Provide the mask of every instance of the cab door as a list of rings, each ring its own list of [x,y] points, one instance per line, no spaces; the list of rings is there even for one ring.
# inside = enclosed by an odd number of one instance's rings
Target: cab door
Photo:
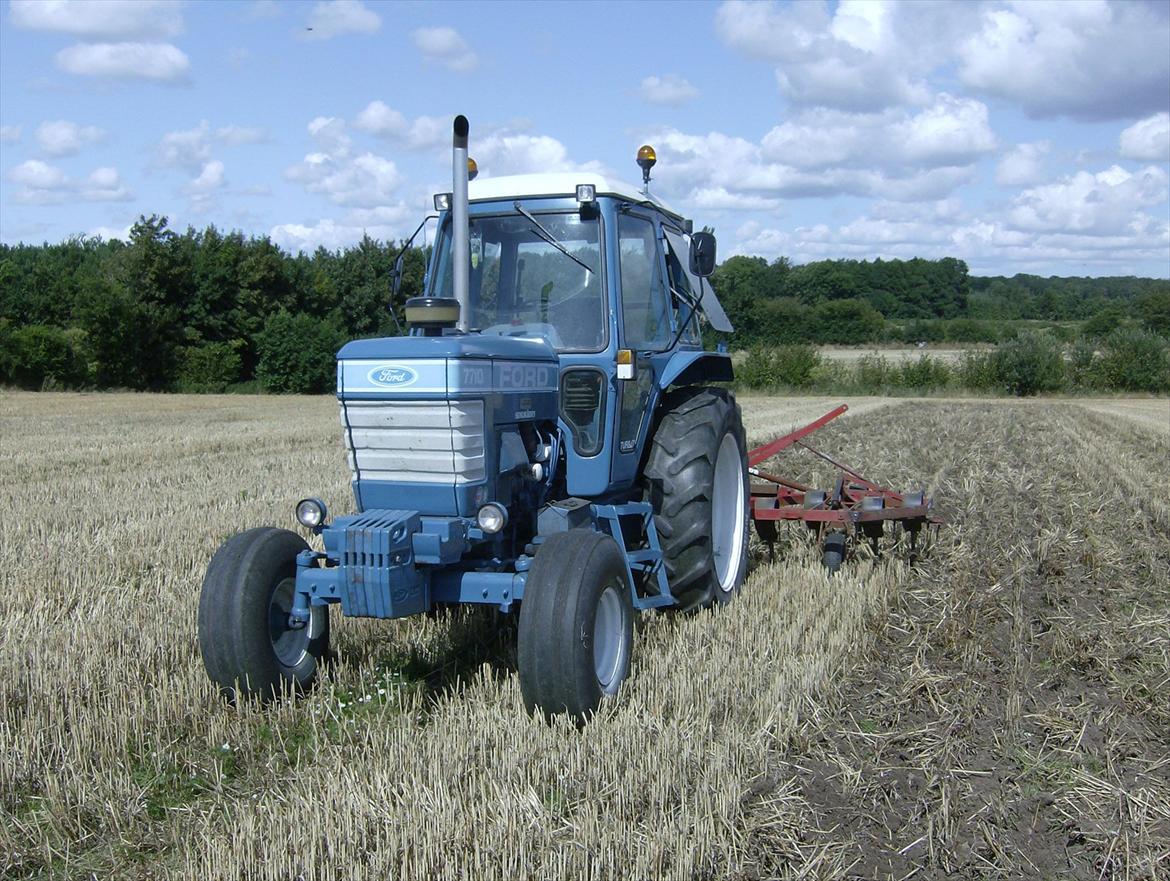
[[[637,368],[634,380],[614,380],[617,407],[612,429],[611,479],[615,488],[627,487],[635,480],[658,391],[658,378],[669,357],[668,349],[675,334],[674,316],[667,284],[660,223],[652,214],[635,210],[619,212],[616,232],[620,299],[619,346],[636,352]]]

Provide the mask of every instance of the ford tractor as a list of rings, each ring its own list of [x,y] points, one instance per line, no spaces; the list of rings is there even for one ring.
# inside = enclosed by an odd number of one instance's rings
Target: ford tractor
[[[654,149],[641,148],[642,188],[592,173],[550,173],[470,180],[467,119],[453,121],[453,190],[436,196],[437,232],[422,295],[405,302],[406,336],[350,341],[337,354],[337,395],[357,514],[330,518],[323,501],[307,497],[295,507],[296,520],[322,540],[315,550],[296,532],[274,528],[254,528],[226,540],[209,563],[199,603],[198,638],[207,673],[228,697],[267,697],[310,686],[329,647],[331,604],[350,617],[399,618],[454,604],[477,604],[516,614],[519,688],[529,712],[586,720],[629,676],[635,611],[699,609],[731,601],[746,578],[750,509],[747,454],[740,410],[725,383],[734,377],[726,352],[703,350],[700,318],[722,333],[733,330],[707,280],[715,267],[715,239],[648,192]]]

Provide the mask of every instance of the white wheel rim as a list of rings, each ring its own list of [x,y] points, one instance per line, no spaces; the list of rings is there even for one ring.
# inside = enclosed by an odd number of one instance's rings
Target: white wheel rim
[[[295,594],[295,579],[285,578],[275,588],[269,606],[269,637],[274,653],[281,664],[290,669],[297,668],[308,654],[311,641],[320,635],[324,614],[328,611],[322,607],[310,607],[310,622],[303,628],[296,630],[288,628],[288,617],[291,611]]]
[[[621,682],[621,675],[629,649],[628,641],[626,637],[625,610],[619,591],[620,587],[612,584],[605,587],[599,598],[595,617],[593,647],[593,655],[596,674],[602,693],[614,694]]]
[[[738,443],[734,435],[729,433],[724,436],[718,451],[715,466],[712,499],[712,543],[715,572],[720,589],[725,593],[735,589],[744,549],[744,529],[746,513],[744,471]]]

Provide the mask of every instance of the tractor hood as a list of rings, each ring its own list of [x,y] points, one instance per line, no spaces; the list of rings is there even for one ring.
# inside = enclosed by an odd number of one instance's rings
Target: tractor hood
[[[558,379],[556,351],[542,339],[509,337],[473,334],[453,336],[415,336],[357,340],[346,344],[338,353],[338,396],[365,395],[436,395],[525,391],[538,392],[556,391]]]

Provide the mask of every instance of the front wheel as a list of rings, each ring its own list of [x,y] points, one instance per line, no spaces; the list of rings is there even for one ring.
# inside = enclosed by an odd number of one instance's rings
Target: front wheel
[[[613,696],[629,673],[633,631],[633,612],[625,559],[613,538],[590,530],[579,529],[551,535],[541,544],[527,578],[519,616],[518,663],[521,692],[528,712],[541,711],[547,718],[564,712],[581,725],[594,713],[604,697]]]
[[[288,620],[294,599],[297,554],[309,548],[301,537],[285,529],[256,528],[234,536],[221,546],[209,564],[202,588],[198,616],[199,645],[207,673],[229,700],[238,696],[271,699],[287,688],[299,690],[312,684],[320,660],[328,652],[329,638],[328,609],[313,605],[308,625],[291,629]]]

